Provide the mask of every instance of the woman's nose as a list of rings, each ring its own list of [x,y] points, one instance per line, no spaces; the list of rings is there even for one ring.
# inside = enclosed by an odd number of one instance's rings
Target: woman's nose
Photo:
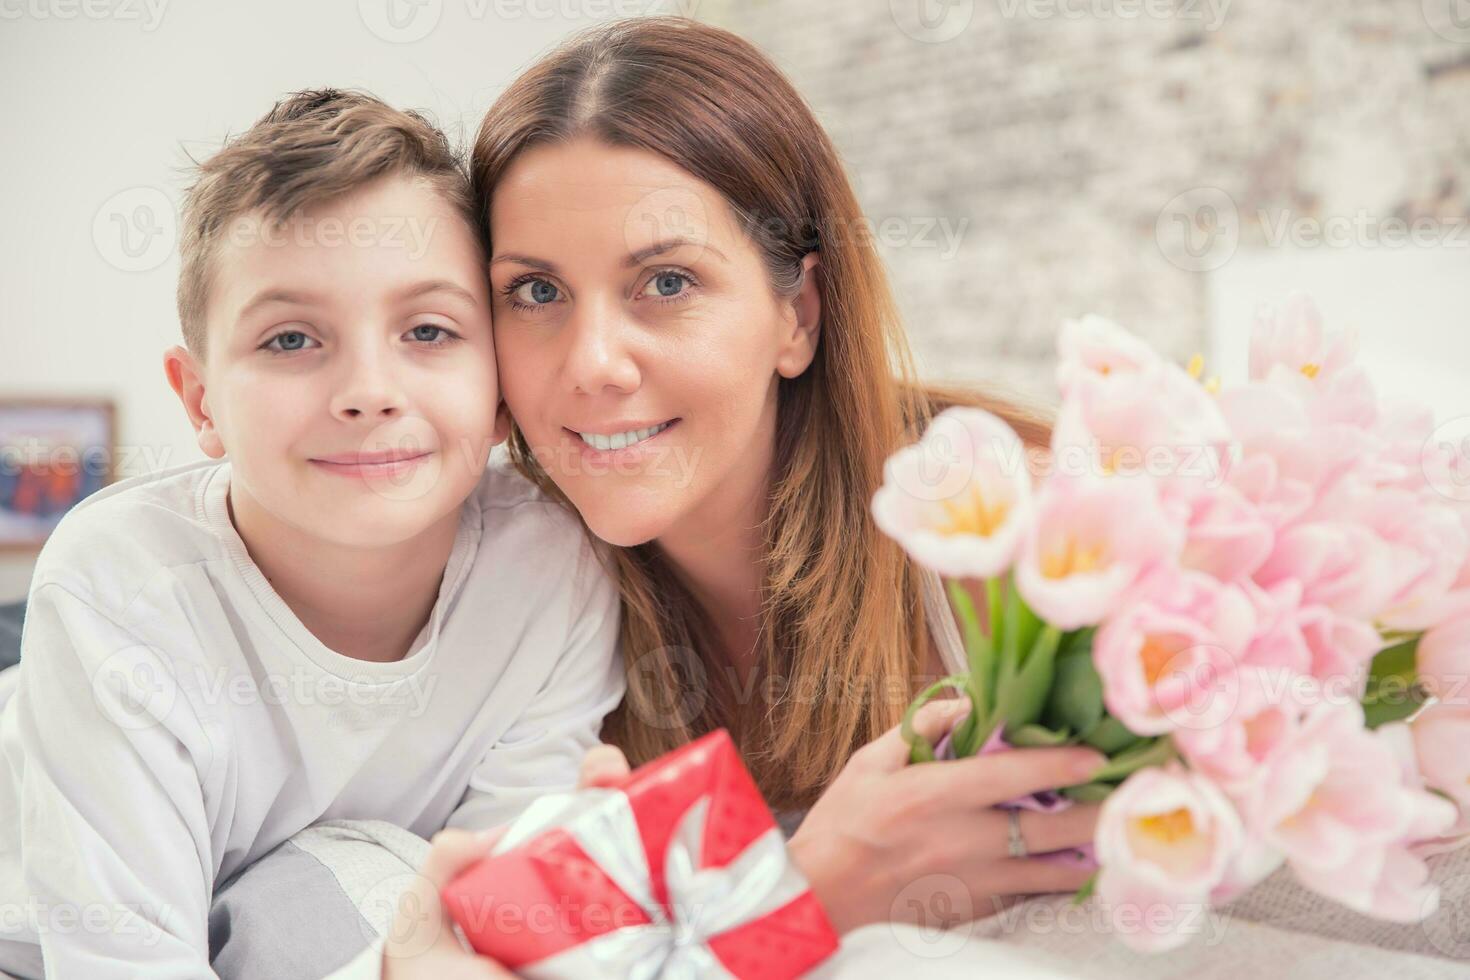
[[[571,387],[578,393],[597,395],[609,389],[625,392],[635,391],[641,383],[640,372],[632,350],[632,328],[611,304],[600,307],[585,303],[581,309],[573,313],[567,325],[568,346],[564,358],[564,374]]]

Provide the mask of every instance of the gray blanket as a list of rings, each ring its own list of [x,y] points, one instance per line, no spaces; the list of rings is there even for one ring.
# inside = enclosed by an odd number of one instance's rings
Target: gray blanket
[[[20,657],[20,642],[26,604],[22,603],[0,605],[0,670],[17,663]]]
[[[328,821],[305,829],[240,872],[215,892],[209,919],[211,963],[222,980],[320,980],[343,965],[389,928],[399,897],[430,848],[427,842],[405,829],[377,820]]]

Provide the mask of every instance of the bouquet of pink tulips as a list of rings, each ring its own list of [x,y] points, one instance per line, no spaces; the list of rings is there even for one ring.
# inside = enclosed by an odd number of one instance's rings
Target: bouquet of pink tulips
[[[948,688],[971,700],[972,711],[936,750],[945,758],[1015,747],[1086,744],[1111,760],[1090,784],[1064,788],[1049,804],[1103,800],[1094,846],[1098,872],[1089,886],[1112,915],[1180,925],[1115,930],[1137,949],[1164,950],[1185,941],[1191,916],[1164,913],[1225,902],[1286,864],[1302,885],[1355,910],[1394,921],[1419,921],[1438,906],[1423,854],[1466,833],[1470,799],[1470,477],[1464,449],[1437,441],[1429,413],[1381,405],[1348,337],[1327,332],[1311,303],[1294,296],[1281,312],[1261,315],[1251,341],[1248,381],[1228,388],[1204,379],[1199,357],[1186,368],[1166,361],[1141,340],[1099,317],[1067,323],[1060,334],[1058,380],[1063,395],[1050,447],[1025,447],[1007,424],[983,410],[954,408],[936,417],[919,442],[891,456],[873,506],[875,519],[917,562],[945,577],[962,623],[969,669],[933,685],[914,707]],[[937,751],[907,728],[915,762],[934,759]]]

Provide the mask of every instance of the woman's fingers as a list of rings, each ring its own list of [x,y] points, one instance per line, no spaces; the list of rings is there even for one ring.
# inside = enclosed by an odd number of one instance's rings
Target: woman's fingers
[[[933,837],[946,843],[948,860],[952,862],[975,860],[992,861],[1008,858],[1009,816],[1005,809],[993,808],[977,814],[964,810],[948,814],[932,828]],[[1029,855],[1035,855],[1050,851],[1080,847],[1093,841],[1099,809],[1098,805],[1077,805],[1060,812],[1050,814],[1025,810],[1018,810],[1022,839]]]
[[[1032,857],[1021,859],[1009,859],[993,864],[988,873],[987,886],[994,892],[1006,895],[1025,895],[1078,891],[1093,875],[1097,869]]]
[[[947,770],[945,776],[954,782],[954,796],[974,807],[986,808],[1037,792],[1089,782],[1093,774],[1106,763],[1106,757],[1093,749],[1076,747],[1014,749],[958,760],[951,764],[932,768]]]
[[[909,764],[910,747],[904,738],[900,726],[895,726],[854,754],[851,760],[865,770],[877,772],[896,772]],[[970,708],[970,701],[960,698],[952,698],[929,702],[916,712],[913,722],[914,731],[933,745],[967,714]]]
[[[989,917],[1029,895],[1075,892],[1086,884],[1096,870],[1074,864],[1035,857],[1016,859],[974,855],[947,862],[941,870],[928,876],[922,881],[949,893],[951,910],[965,919]],[[890,917],[906,920],[910,918],[897,903],[889,911]],[[918,881],[909,883],[900,894],[907,898],[918,886]],[[964,904],[957,891],[960,887],[969,893],[969,905]],[[925,899],[918,895],[921,905]]]
[[[1034,854],[1066,848],[1080,847],[1093,841],[1100,806],[1095,804],[1085,805],[1075,805],[1064,811],[1050,814],[1024,810],[1020,811],[1020,826],[1022,839],[1030,853]]]
[[[602,744],[590,749],[582,761],[579,777],[579,789],[608,786],[619,782],[630,774],[630,767],[622,751],[615,746]]]
[[[893,773],[894,787],[919,810],[934,808],[980,810],[1040,791],[1088,782],[1091,775],[1106,762],[1101,754],[1089,748],[1067,747],[1007,750],[958,760],[906,767]]]

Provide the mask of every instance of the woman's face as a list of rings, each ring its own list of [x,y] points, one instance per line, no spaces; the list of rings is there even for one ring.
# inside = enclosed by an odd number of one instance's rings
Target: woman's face
[[[644,150],[581,140],[534,147],[517,157],[495,189],[491,211],[493,322],[503,397],[537,459],[601,539],[625,547],[678,534],[698,541],[731,520],[749,519],[768,491],[779,377],[796,377],[809,367],[818,338],[819,302],[812,274],[795,299],[775,296],[760,254],[719,192],[664,158]]]

